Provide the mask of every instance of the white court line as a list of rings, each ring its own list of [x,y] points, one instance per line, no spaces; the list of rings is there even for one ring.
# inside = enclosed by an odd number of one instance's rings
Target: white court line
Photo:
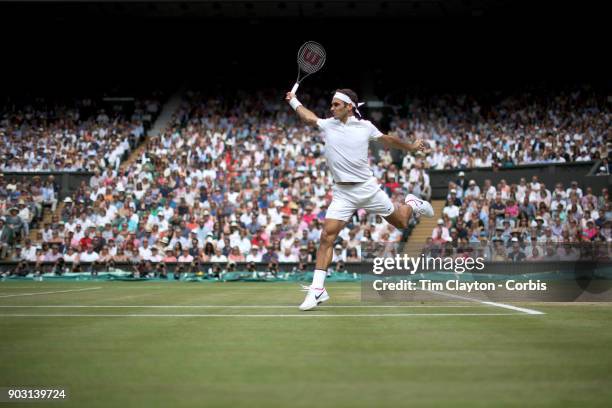
[[[73,290],[51,291],[44,292],[26,293],[15,294],[5,295],[1,295],[0,298],[18,297],[21,296],[30,296],[48,294],[64,293],[71,292],[75,292],[101,289],[101,287],[93,287],[94,288],[71,289]]]
[[[486,301],[482,301],[481,303],[484,304],[498,307],[521,312],[531,315],[543,315],[547,313],[533,309],[524,308],[506,304],[502,303]]]
[[[473,302],[477,302],[481,304],[512,310],[531,315],[542,315],[546,314],[546,313],[532,309],[524,308],[497,302],[487,301],[465,297],[460,295],[452,294],[431,290],[428,291],[434,293],[444,296],[460,299]]]
[[[274,318],[278,317],[283,318],[297,318],[320,317],[411,317],[426,316],[430,317],[437,316],[453,317],[484,316],[522,316],[518,313],[409,313],[387,314],[343,314],[331,315],[325,314],[298,313],[294,314],[0,314],[0,318],[5,317],[174,317],[237,317],[242,318],[263,317]]]
[[[184,308],[188,309],[195,308],[229,308],[236,309],[251,308],[264,309],[268,308],[275,309],[296,308],[296,305],[0,305],[0,308]],[[463,305],[376,305],[327,305],[317,307],[326,309],[330,308],[473,308],[479,306]]]

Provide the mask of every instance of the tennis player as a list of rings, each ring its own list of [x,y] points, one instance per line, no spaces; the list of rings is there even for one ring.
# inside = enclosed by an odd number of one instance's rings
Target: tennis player
[[[356,93],[349,89],[339,89],[334,94],[330,109],[333,117],[326,119],[319,118],[300,103],[294,94],[290,92],[286,94],[286,99],[302,121],[312,126],[317,126],[322,132],[325,144],[325,156],[334,181],[332,201],[327,211],[316,259],[316,264],[312,283],[307,289],[305,301],[298,307],[302,310],[309,310],[328,300],[329,296],[324,286],[326,271],[331,261],[334,241],[357,209],[364,209],[370,213],[380,215],[397,228],[402,229],[407,228],[411,215],[433,217],[434,213],[431,204],[411,194],[407,195],[405,203],[396,208],[388,196],[380,187],[369,166],[368,157],[369,141],[377,140],[387,147],[413,152],[424,150],[425,146],[422,140],[416,140],[413,144],[407,143],[394,136],[382,134],[370,121],[362,119],[358,109],[360,105]]]

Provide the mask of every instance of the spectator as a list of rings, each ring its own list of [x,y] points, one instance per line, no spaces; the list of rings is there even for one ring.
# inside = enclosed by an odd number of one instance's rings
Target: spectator
[[[361,260],[357,252],[357,249],[353,247],[347,249],[346,262],[349,263],[356,263],[361,261]]]
[[[250,262],[258,263],[262,261],[262,255],[259,251],[259,247],[256,245],[252,245],[251,248],[250,252],[247,256],[245,261]]]
[[[526,259],[526,256],[522,249],[521,249],[519,240],[515,237],[514,236],[511,240],[511,244],[512,244],[510,251],[507,253],[507,257],[510,261],[515,262],[521,262]]]
[[[433,230],[432,234],[432,238],[433,242],[437,244],[442,244],[451,241],[451,239],[448,228],[444,224],[444,219],[438,219],[437,223],[437,227]]]
[[[291,263],[298,262],[298,257],[292,252],[291,247],[285,247],[284,249],[278,257],[278,262],[281,263]]]
[[[0,219],[0,259],[5,259],[9,251],[9,247],[12,245],[13,229],[8,226],[3,219]]]

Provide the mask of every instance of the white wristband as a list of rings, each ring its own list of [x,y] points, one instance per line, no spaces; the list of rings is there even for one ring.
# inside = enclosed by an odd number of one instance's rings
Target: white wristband
[[[290,106],[295,110],[297,110],[298,107],[302,105],[302,103],[295,97],[293,97],[289,102]]]

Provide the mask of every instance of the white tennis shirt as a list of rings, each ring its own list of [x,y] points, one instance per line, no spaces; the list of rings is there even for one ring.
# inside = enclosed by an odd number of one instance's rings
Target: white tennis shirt
[[[358,119],[351,115],[345,124],[336,118],[320,119],[316,123],[322,131],[325,144],[325,155],[329,169],[335,182],[363,182],[369,180],[373,175],[368,162],[368,150],[369,142],[378,138],[383,135],[370,121]]]

